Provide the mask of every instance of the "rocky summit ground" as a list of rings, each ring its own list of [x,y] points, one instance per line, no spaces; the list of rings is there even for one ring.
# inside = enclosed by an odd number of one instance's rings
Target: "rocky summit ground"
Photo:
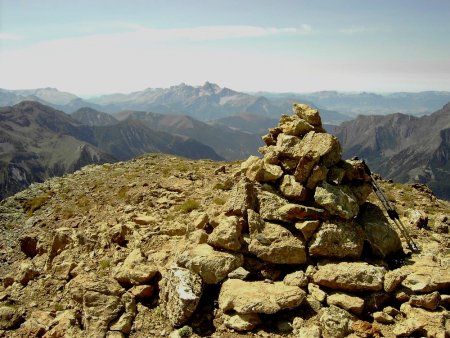
[[[303,105],[296,105],[293,115],[282,117],[279,124],[263,138],[267,145],[260,149],[263,158],[251,157],[245,162],[194,161],[168,155],[148,154],[127,162],[87,166],[72,174],[37,184],[0,202],[0,337],[337,337],[448,337],[450,333],[450,203],[437,199],[426,186],[397,184],[377,178],[377,182],[395,206],[406,229],[419,248],[419,252],[411,252],[404,238],[388,219],[371,189],[369,178],[357,160],[342,161],[339,142],[322,129],[318,112]]]

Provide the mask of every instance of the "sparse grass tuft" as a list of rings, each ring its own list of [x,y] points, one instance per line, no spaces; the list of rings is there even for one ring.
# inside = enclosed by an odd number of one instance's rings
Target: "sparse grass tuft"
[[[156,306],[153,311],[155,316],[158,317],[163,317],[163,314],[162,310],[160,306]]]
[[[184,163],[179,163],[175,165],[175,169],[178,171],[183,172],[187,172],[189,170],[188,166]]]
[[[182,338],[186,338],[190,337],[193,333],[193,332],[192,328],[186,325],[179,329],[178,330],[178,335]]]
[[[177,207],[177,210],[182,212],[183,213],[188,213],[200,207],[200,203],[197,200],[193,199],[188,199],[182,204]]]
[[[99,265],[102,270],[108,269],[110,266],[110,260],[106,258],[105,258],[101,260],[100,259]]]
[[[52,195],[49,193],[45,194],[23,202],[23,207],[24,211],[29,215],[27,216],[32,216],[34,212],[42,207],[50,199]]]
[[[127,193],[129,189],[127,186],[124,186],[120,188],[117,193],[117,197],[122,200],[125,200],[127,196]]]
[[[73,217],[75,214],[74,210],[71,208],[67,208],[63,210],[62,209],[61,215],[62,219],[66,219],[67,220]]]
[[[231,190],[233,186],[233,182],[230,180],[225,180],[227,181],[217,183],[214,185],[214,189],[228,191],[226,190]]]
[[[224,205],[226,202],[227,201],[223,198],[219,197],[215,197],[213,200],[214,203],[218,205]]]
[[[166,167],[162,169],[162,173],[163,177],[169,177],[171,173],[171,170],[168,168]]]
[[[60,303],[56,303],[54,306],[55,311],[62,311],[64,310],[64,306]]]

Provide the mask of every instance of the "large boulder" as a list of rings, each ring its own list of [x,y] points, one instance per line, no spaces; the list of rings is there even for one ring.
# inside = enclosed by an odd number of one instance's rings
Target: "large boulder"
[[[323,334],[325,338],[342,338],[346,337],[353,332],[352,325],[355,319],[352,315],[345,310],[335,306],[331,305],[329,308],[325,308],[320,318],[320,322],[323,330]]]
[[[243,265],[243,258],[242,254],[216,251],[209,244],[200,244],[182,253],[178,259],[179,264],[200,275],[204,283],[209,284],[216,284],[222,281],[232,271]]]
[[[255,209],[257,205],[257,200],[256,191],[252,182],[251,182],[244,176],[238,183],[234,185],[231,191],[228,199],[224,207],[225,212],[228,214],[240,216],[246,216],[247,209]]]
[[[209,244],[217,248],[228,250],[236,251],[241,248],[241,240],[240,242],[243,221],[244,220],[236,216],[230,216],[221,218],[217,227],[215,227],[211,234],[208,237],[208,244]]]
[[[335,136],[327,133],[319,133],[312,131],[305,135],[301,142],[301,150],[303,156],[309,153],[312,153],[321,158],[321,162],[325,167],[330,167],[339,162],[341,158],[342,149],[338,140]]]
[[[291,175],[284,175],[281,181],[280,187],[280,191],[286,198],[297,201],[301,202],[302,201],[306,201],[308,196],[308,192],[307,188],[295,180],[295,177]]]
[[[282,157],[298,160],[304,155],[301,146],[301,140],[299,137],[282,133],[278,135],[276,143],[276,147],[278,154]],[[319,156],[316,155],[315,157],[318,162]]]
[[[297,115],[292,115],[290,116],[286,115],[282,115],[279,122],[278,128],[286,135],[301,136],[309,132],[314,130],[314,126],[309,123]]]
[[[386,271],[383,267],[374,266],[364,262],[341,262],[339,263],[329,262],[319,266],[318,270],[312,276],[314,283],[336,290],[342,290],[355,292],[362,291],[379,291],[383,289],[383,278]]]
[[[259,314],[253,313],[248,313],[244,314],[236,313],[231,315],[225,314],[223,315],[224,325],[229,328],[238,331],[248,331],[252,330],[260,324],[261,324],[261,320],[258,315]]]
[[[334,186],[326,182],[322,182],[322,184],[317,187],[314,196],[315,202],[330,212],[331,215],[335,215],[340,217],[344,219],[351,219],[358,215],[359,207],[357,199],[354,195],[349,187],[340,185],[341,186]]]
[[[318,110],[314,109],[309,106],[305,104],[294,103],[292,109],[294,113],[295,114],[302,119],[306,121],[310,124],[314,126],[321,127],[322,125],[321,118]]]
[[[276,220],[278,216],[277,212],[279,208],[290,203],[287,199],[279,195],[275,192],[271,190],[265,189],[258,189],[257,195],[258,203],[258,207],[260,215],[266,220]]]
[[[295,167],[294,176],[295,178],[299,183],[306,184],[311,173],[313,169],[319,161],[320,159],[317,155],[310,152],[305,154],[301,156],[298,160],[297,166]]]
[[[125,286],[145,284],[149,282],[158,272],[157,267],[149,262],[142,254],[140,249],[132,250],[123,263],[123,264],[116,267],[114,277],[120,284]]]
[[[342,258],[359,258],[362,253],[364,241],[364,233],[353,222],[334,220],[335,221],[324,222],[313,236],[309,243],[309,252],[311,256],[321,257]]]
[[[420,308],[414,307],[407,303],[405,303],[400,306],[400,310],[406,318],[398,323],[396,325],[393,331],[398,336],[412,336],[413,333],[420,333],[420,336],[433,337],[448,337],[449,333],[449,312],[443,308],[440,308],[434,311],[430,311]]]
[[[266,222],[262,219],[260,215],[250,209],[248,212],[248,221],[250,232],[250,243],[248,247],[249,252],[253,253],[259,258],[267,262],[279,264],[301,264],[306,262],[306,255],[304,243],[293,235],[290,231],[278,224]]]
[[[323,209],[292,203],[290,203],[287,199],[280,196],[274,192],[269,190],[258,190],[259,213],[264,220],[269,221],[290,222],[294,222],[298,220],[304,220],[325,219],[329,214]]]
[[[356,296],[343,293],[336,292],[327,296],[327,305],[334,305],[346,310],[357,315],[359,315],[363,312],[364,308],[364,300],[361,298]]]
[[[374,254],[381,257],[385,257],[402,251],[401,241],[396,231],[392,227],[381,209],[377,206],[371,203],[364,203],[362,206],[356,221],[362,228],[371,247]]]
[[[202,294],[202,280],[200,276],[187,269],[178,267],[173,267],[168,270],[161,284],[160,297],[160,301],[171,324],[176,327],[184,325],[191,317],[196,309]]]
[[[418,267],[416,271],[411,271],[402,282],[401,285],[405,287],[414,292],[431,292],[441,290],[448,290],[450,287],[450,272],[448,268],[434,267]]]
[[[413,264],[405,265],[394,271],[402,277],[400,280],[402,286],[414,293],[430,293],[435,291],[448,290],[450,287],[450,270],[448,267],[448,262],[445,260],[439,260],[434,256],[428,255],[424,255],[416,258]]]
[[[277,165],[269,163],[257,157],[253,156],[246,160],[240,168],[243,168],[246,176],[251,181],[266,182],[271,182],[275,181],[283,175],[283,171],[281,167]]]
[[[286,285],[281,282],[268,283],[260,281],[248,282],[236,279],[229,279],[222,284],[219,296],[219,308],[225,311],[233,310],[241,314],[252,313],[259,313],[272,314],[284,309],[291,309],[299,306],[306,296],[306,293],[298,287]]]
[[[118,317],[124,309],[124,305],[120,297],[126,292],[116,280],[111,278],[98,276],[94,274],[85,275],[83,274],[77,276],[67,284],[66,288],[74,301],[82,307],[83,315],[83,325],[85,329],[85,336],[92,338],[105,335],[111,322]]]
[[[4,330],[11,329],[17,326],[24,320],[23,315],[24,315],[23,311],[19,308],[15,306],[0,306],[0,330]]]

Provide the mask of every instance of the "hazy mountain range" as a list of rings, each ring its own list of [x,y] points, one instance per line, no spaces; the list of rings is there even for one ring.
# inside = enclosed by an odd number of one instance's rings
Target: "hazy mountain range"
[[[12,193],[34,181],[41,181],[47,177],[73,171],[86,164],[126,160],[146,152],[163,152],[194,158],[224,159],[229,160],[244,159],[257,152],[262,143],[260,136],[276,124],[281,113],[290,111],[292,102],[299,101],[321,106],[343,109],[348,115],[321,108],[321,115],[328,131],[336,133],[341,140],[345,152],[344,157],[358,156],[367,159],[372,169],[385,177],[404,182],[411,181],[428,183],[440,197],[450,198],[449,162],[450,116],[448,105],[428,116],[418,117],[399,113],[374,116],[360,116],[339,126],[335,124],[351,119],[350,115],[358,112],[402,110],[410,109],[413,114],[430,113],[439,102],[444,102],[441,106],[450,101],[450,92],[399,93],[386,95],[327,92],[305,94],[241,93],[209,83],[202,86],[194,87],[183,84],[165,89],[149,89],[129,94],[113,94],[86,101],[74,95],[50,88],[11,91],[0,89],[0,105],[9,106],[0,109],[0,197]]]
[[[439,110],[428,116],[417,117],[398,113],[385,116],[360,116],[354,120],[346,122],[336,128],[334,132],[340,140],[344,150],[343,158],[349,158],[355,156],[366,159],[373,172],[379,173],[383,176],[401,182],[416,182],[425,183],[431,187],[435,194],[442,198],[450,199],[450,103]]]
[[[235,91],[231,89],[221,87],[216,84],[207,82],[202,86],[193,86],[182,84],[166,88],[151,88],[127,94],[112,94],[86,100],[69,93],[59,91],[53,88],[46,88],[26,90],[12,90],[0,89],[0,106],[10,106],[25,100],[37,101],[68,113],[72,113],[81,108],[88,107],[102,112],[114,113],[126,110],[137,111],[150,111],[165,114],[187,115],[202,121],[213,120],[245,113],[249,113],[274,119],[278,119],[281,113],[291,111],[292,102],[303,102],[314,106],[320,109],[323,122],[329,124],[338,124],[351,119],[357,115],[401,113],[420,115],[432,113],[450,101],[450,92],[441,92],[433,91],[414,93],[393,93],[387,94],[363,93],[345,93],[334,91],[327,91],[312,93],[284,93],[280,94],[263,92],[252,94]]]
[[[90,126],[77,121],[63,112],[33,101],[24,101],[14,106],[0,108],[0,198],[10,195],[36,181],[42,181],[51,176],[56,176],[79,169],[85,165],[94,163],[115,162],[119,160],[127,160],[144,153],[151,152],[159,152],[179,155],[194,159],[205,158],[216,160],[223,159],[212,148],[191,138],[151,129],[143,123],[133,120],[120,122],[107,126]]]

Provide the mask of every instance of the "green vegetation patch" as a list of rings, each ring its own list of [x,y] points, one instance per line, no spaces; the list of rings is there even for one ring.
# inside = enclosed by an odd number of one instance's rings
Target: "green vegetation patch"
[[[224,205],[226,202],[227,201],[223,198],[219,197],[215,197],[213,200],[214,203],[218,205]]]
[[[52,193],[45,193],[45,194],[35,197],[29,200],[24,201],[22,205],[23,208],[26,213],[30,216],[32,216],[35,211],[39,209],[44,205],[46,204],[48,200],[52,197]]]
[[[200,202],[194,199],[188,199],[182,204],[177,207],[177,210],[183,213],[188,213],[196,209],[200,208]]]

